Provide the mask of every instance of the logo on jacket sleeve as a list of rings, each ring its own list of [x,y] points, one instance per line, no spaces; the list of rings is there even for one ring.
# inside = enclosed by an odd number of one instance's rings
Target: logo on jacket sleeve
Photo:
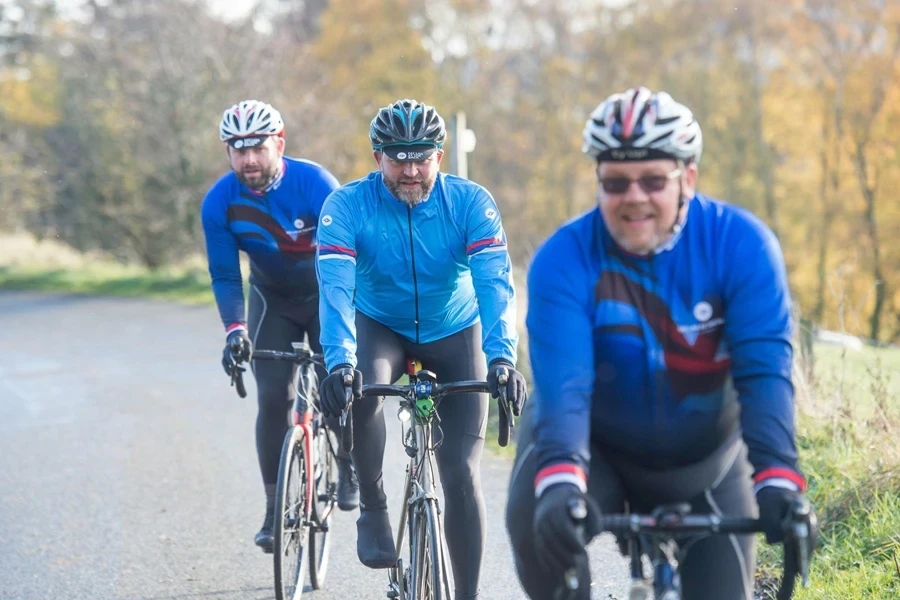
[[[492,219],[497,215],[496,211],[492,208],[488,208],[485,212],[486,217],[490,219]]]
[[[332,224],[333,220],[331,216],[329,215],[324,215],[321,220],[321,222],[324,226],[328,226]]]

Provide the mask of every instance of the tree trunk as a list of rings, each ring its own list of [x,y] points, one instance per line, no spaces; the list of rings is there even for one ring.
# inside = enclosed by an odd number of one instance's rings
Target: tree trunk
[[[828,118],[823,119],[822,184],[821,190],[823,211],[822,218],[822,228],[819,233],[820,237],[817,271],[817,299],[814,314],[815,323],[821,324],[824,317],[825,305],[825,294],[827,278],[827,262],[830,239],[830,229],[836,212],[831,205],[831,199],[839,197],[841,152],[840,143],[843,134],[842,91],[842,81],[838,81],[834,99],[833,110],[834,137],[832,142],[829,138]],[[828,151],[834,147],[834,157],[833,164],[829,170]]]
[[[757,21],[754,8],[750,7],[746,15],[750,22],[748,29],[748,40],[752,62],[753,126],[758,156],[757,176],[763,185],[764,204],[769,225],[776,236],[780,239],[780,226],[774,190],[774,170],[773,149],[765,138],[763,127],[763,72],[759,55],[759,45],[757,37]]]
[[[886,288],[882,273],[880,244],[878,239],[875,212],[876,193],[873,185],[869,183],[866,154],[865,143],[857,140],[855,156],[857,172],[861,191],[865,201],[865,213],[864,217],[868,234],[872,243],[873,261],[872,271],[875,285],[875,305],[870,320],[870,332],[869,337],[874,340],[878,340],[880,329],[881,314],[883,310],[886,296]]]

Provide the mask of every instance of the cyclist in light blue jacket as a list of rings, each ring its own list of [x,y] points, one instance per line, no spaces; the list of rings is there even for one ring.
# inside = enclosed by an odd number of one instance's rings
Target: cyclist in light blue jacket
[[[345,406],[342,376],[349,369],[366,383],[394,383],[404,372],[408,356],[420,359],[423,368],[436,372],[440,381],[487,379],[493,395],[498,395],[497,372],[503,366],[511,371],[507,391],[517,415],[526,398],[525,381],[516,370],[516,307],[512,271],[499,211],[488,190],[466,179],[439,173],[446,133],[444,122],[433,107],[406,99],[380,109],[369,130],[378,170],[333,192],[322,207],[318,237],[317,268],[320,290],[321,341],[330,375],[323,381],[321,399],[326,414],[338,414]],[[488,401],[481,393],[446,398],[439,409],[444,438],[436,456],[446,499],[446,533],[458,598],[476,598],[485,536],[485,512],[478,465],[484,442]],[[354,448],[352,456],[360,482],[360,517],[358,521],[358,555],[363,564],[377,569],[393,566],[396,556],[382,484],[385,429],[381,398],[354,402]]]

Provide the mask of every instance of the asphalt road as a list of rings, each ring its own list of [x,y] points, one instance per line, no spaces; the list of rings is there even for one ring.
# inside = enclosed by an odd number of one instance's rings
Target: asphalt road
[[[219,364],[222,341],[221,327],[214,309],[148,301],[0,292],[0,313],[5,317],[0,333],[0,600],[90,599],[155,600],[169,599],[266,600],[274,598],[271,555],[263,555],[251,542],[264,513],[264,498],[257,465],[254,440],[255,394],[252,378],[248,378],[248,399],[239,399],[229,386]],[[488,542],[482,580],[482,599],[517,600],[525,597],[514,574],[503,517],[511,461],[486,454],[482,466],[489,521]],[[361,567],[355,555],[355,511],[338,515],[326,589],[307,594],[312,600],[383,599],[387,573]],[[592,598],[626,598],[627,570],[607,539],[600,539],[591,548],[595,584]],[[396,421],[390,409],[385,479],[395,528],[404,459]]]

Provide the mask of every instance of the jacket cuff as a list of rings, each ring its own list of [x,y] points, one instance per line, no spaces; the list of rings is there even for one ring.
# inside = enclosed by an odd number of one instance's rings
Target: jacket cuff
[[[758,492],[761,489],[768,486],[783,487],[797,491],[802,492],[806,491],[806,482],[804,477],[799,473],[791,469],[780,467],[773,467],[762,470],[754,475],[754,492]]]
[[[544,468],[538,471],[534,481],[535,495],[538,499],[544,491],[551,486],[562,483],[566,483],[574,485],[584,494],[587,490],[587,477],[585,472],[579,465],[572,463],[558,463]]]

